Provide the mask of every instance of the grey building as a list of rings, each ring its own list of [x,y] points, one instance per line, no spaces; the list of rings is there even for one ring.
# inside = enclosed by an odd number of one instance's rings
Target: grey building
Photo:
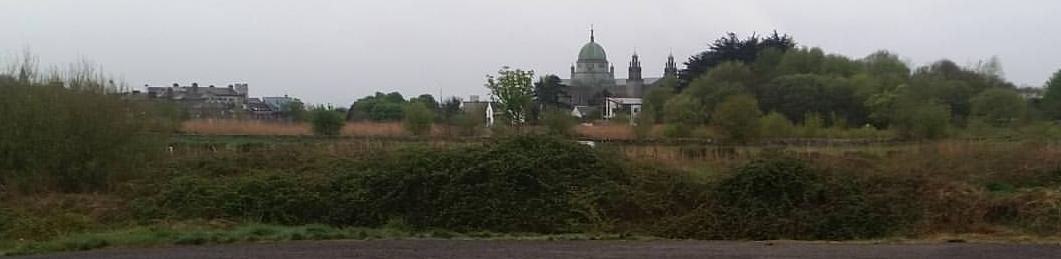
[[[216,87],[212,85],[205,87],[200,87],[196,82],[189,86],[182,86],[175,84],[171,87],[147,86],[147,99],[159,99],[171,101],[179,105],[187,112],[189,117],[194,118],[234,118],[242,111],[246,109],[246,101],[248,92],[248,88],[247,84],[241,84],[229,85],[226,87]]]
[[[647,90],[661,85],[667,76],[677,76],[677,66],[672,54],[668,57],[662,77],[643,77],[641,63],[637,54],[633,54],[628,65],[628,75],[626,79],[616,79],[615,74],[615,68],[608,60],[604,48],[596,42],[593,30],[591,30],[590,41],[581,48],[575,64],[571,66],[571,75],[569,79],[563,79],[562,83],[568,86],[568,94],[570,98],[570,103],[574,106],[603,105],[607,97],[634,98],[641,98]]]

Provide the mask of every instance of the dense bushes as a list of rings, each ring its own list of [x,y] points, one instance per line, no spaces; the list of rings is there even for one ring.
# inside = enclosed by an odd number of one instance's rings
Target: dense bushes
[[[900,229],[911,220],[908,209],[887,204],[896,201],[913,202],[909,197],[881,196],[869,193],[867,182],[849,179],[833,177],[798,160],[778,156],[752,162],[736,170],[734,175],[721,181],[711,190],[707,200],[702,207],[678,221],[665,235],[706,239],[779,239],[836,240],[880,237]]]
[[[329,107],[322,107],[313,108],[311,115],[312,128],[315,135],[322,136],[335,136],[339,135],[341,130],[345,123],[341,113]]]
[[[0,74],[0,119],[5,126],[0,127],[0,189],[20,190],[26,192],[50,190],[67,191],[92,191],[107,188],[109,181],[132,176],[119,174],[135,172],[138,166],[163,150],[163,146],[156,142],[157,136],[174,130],[174,122],[159,112],[163,110],[151,105],[124,100],[118,95],[106,93],[105,89],[87,90],[74,90],[60,81],[44,84],[10,78]]]
[[[379,225],[395,219],[418,228],[536,232],[546,233],[577,230],[568,227],[587,223],[589,219],[575,206],[577,197],[604,197],[603,192],[614,187],[622,172],[622,168],[612,165],[589,148],[573,142],[544,137],[522,137],[502,140],[484,147],[471,147],[447,150],[428,148],[409,148],[366,159],[364,163],[348,172],[308,175],[300,175],[293,173],[261,172],[218,180],[193,177],[180,177],[162,184],[157,192],[140,199],[140,211],[147,217],[225,217],[284,224],[322,222],[344,225]],[[585,206],[593,206],[598,198],[594,198]]]
[[[1053,171],[1023,175],[1002,175],[978,178],[998,184],[988,188],[947,178],[939,174],[929,177],[884,165],[866,166],[868,159],[877,159],[868,154],[800,160],[789,154],[768,153],[730,170],[687,172],[662,165],[625,162],[606,152],[554,137],[524,136],[453,148],[410,146],[358,157],[331,156],[275,150],[267,153],[240,154],[254,159],[225,164],[235,159],[224,156],[209,160],[177,162],[174,175],[135,193],[133,207],[142,220],[173,219],[215,219],[282,224],[327,224],[339,226],[400,226],[415,230],[443,229],[464,232],[476,231],[553,233],[570,232],[634,233],[677,238],[716,239],[775,239],[840,240],[943,233],[970,233],[991,226],[1004,226],[1044,234],[1057,233],[1061,220],[1053,214],[1061,200],[1053,189],[1043,188],[1029,191],[1027,187],[1056,186],[1056,182],[1030,181],[1057,178]],[[993,190],[1023,190],[1000,196],[988,195]]]

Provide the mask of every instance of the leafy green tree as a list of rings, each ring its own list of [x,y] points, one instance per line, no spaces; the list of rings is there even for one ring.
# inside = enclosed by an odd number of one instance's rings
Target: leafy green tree
[[[790,118],[798,118],[802,119],[805,114],[812,113],[827,114],[836,113],[850,122],[858,124],[864,123],[868,115],[864,105],[865,101],[863,97],[857,94],[857,90],[849,80],[841,77],[806,74],[798,74],[778,77],[763,87],[762,94],[759,99],[762,110],[776,111]]]
[[[867,56],[860,61],[863,63],[865,73],[874,78],[880,83],[881,90],[893,89],[898,86],[905,83],[909,79],[911,72],[910,68],[896,55],[887,51],[881,50]]]
[[[312,110],[311,115],[312,128],[315,135],[322,136],[337,136],[340,134],[341,130],[345,123],[345,121],[341,113],[337,112],[333,107],[319,106]]]
[[[777,68],[779,75],[810,74],[822,74],[822,66],[825,60],[825,53],[819,48],[802,48],[800,49],[795,49],[785,52]]]
[[[1061,119],[1061,70],[1059,70],[1045,83],[1045,91],[1041,103],[1041,110],[1055,120]]]
[[[910,139],[935,139],[945,137],[950,126],[951,112],[947,105],[933,102],[915,102],[902,105],[897,114],[895,125],[900,136]]]
[[[642,106],[642,114],[647,114],[646,119],[651,119],[651,121],[647,121],[641,120],[644,122],[648,122],[651,124],[655,124],[659,122],[659,119],[663,118],[664,104],[675,95],[673,88],[662,87],[657,88],[652,88],[645,93]]]
[[[422,136],[429,135],[431,131],[432,123],[434,120],[434,112],[428,107],[426,102],[410,102],[405,105],[403,112],[404,116],[402,126],[409,132],[417,136]]]
[[[534,72],[517,69],[513,70],[506,66],[499,70],[497,77],[488,75],[486,86],[501,105],[505,116],[509,122],[515,125],[519,125],[526,121],[528,109],[533,100],[534,94],[533,80]]]
[[[347,120],[360,121],[366,120],[377,121],[397,121],[403,119],[402,108],[406,102],[400,93],[394,92],[386,94],[377,91],[374,96],[367,96],[354,102],[349,109],[347,115]]]
[[[759,121],[761,114],[758,103],[755,98],[749,95],[735,95],[729,97],[717,107],[713,115],[713,121],[723,132],[729,139],[735,140],[741,142],[746,142],[754,139],[758,137],[760,128]]]
[[[773,138],[780,138],[789,137],[793,135],[795,127],[792,122],[779,113],[775,112],[771,112],[761,118],[759,123],[762,136]]]
[[[972,106],[972,115],[995,127],[1005,127],[1014,125],[1026,115],[1028,107],[1026,101],[1019,94],[1012,90],[999,88],[985,90],[971,100]]]
[[[440,105],[439,104],[432,95],[428,94],[423,94],[413,98],[411,98],[407,101],[410,103],[418,103],[423,104],[423,106],[427,108],[433,113],[437,111]]]
[[[664,120],[668,125],[669,130],[667,135],[671,137],[686,137],[690,135],[692,130],[703,123],[703,109],[699,101],[687,94],[681,94],[668,100],[664,107]]]

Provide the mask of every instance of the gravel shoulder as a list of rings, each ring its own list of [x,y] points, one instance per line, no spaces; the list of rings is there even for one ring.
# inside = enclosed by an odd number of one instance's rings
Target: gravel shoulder
[[[649,241],[569,241],[459,240],[385,240],[345,241],[327,241],[239,244],[202,246],[186,246],[130,249],[120,248],[81,252],[48,254],[16,258],[255,258],[505,258],[856,258],[1061,258],[1061,245],[1026,244],[963,243],[913,244],[879,244],[779,242],[678,241],[669,240]]]

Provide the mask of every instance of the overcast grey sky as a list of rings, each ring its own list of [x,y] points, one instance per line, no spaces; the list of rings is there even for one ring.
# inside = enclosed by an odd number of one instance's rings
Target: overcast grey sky
[[[1040,86],[1061,64],[1061,1],[1041,0],[1005,1],[952,0],[823,1],[587,0],[506,0],[254,1],[42,0],[0,0],[0,58],[10,58],[27,46],[47,65],[61,65],[87,58],[134,86],[198,82],[204,84],[250,83],[252,96],[292,95],[313,103],[330,103],[345,106],[360,97],[378,91],[399,91],[407,96],[425,93],[448,96],[484,95],[483,77],[504,65],[566,76],[582,44],[587,42],[590,23],[596,26],[598,42],[604,46],[620,77],[625,77],[626,65],[635,49],[641,56],[645,76],[660,75],[669,51],[681,60],[705,48],[708,43],[730,31],[740,33],[779,31],[793,35],[801,46],[822,47],[825,51],[859,58],[882,48],[896,52],[916,66],[946,57],[964,65],[996,55],[1001,61],[1008,79],[1022,85]]]

